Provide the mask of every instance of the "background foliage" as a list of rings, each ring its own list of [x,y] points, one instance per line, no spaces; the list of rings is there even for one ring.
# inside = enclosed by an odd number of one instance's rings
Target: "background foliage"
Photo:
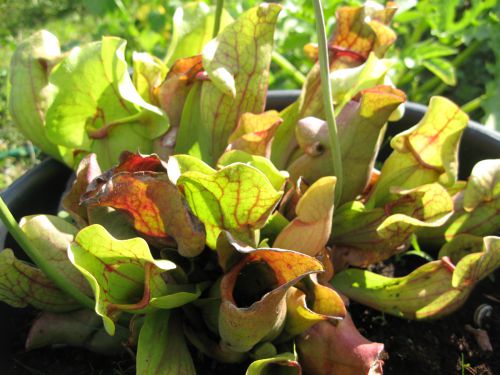
[[[388,55],[396,60],[391,79],[407,93],[410,100],[425,103],[434,95],[445,95],[457,102],[475,120],[485,123],[488,127],[500,129],[500,41],[500,3],[496,0],[449,0],[443,1],[421,0],[398,0],[399,9],[393,24],[399,37],[396,46]],[[176,7],[182,4],[181,0],[25,0],[0,0],[0,171],[0,189],[4,188],[37,160],[36,153],[16,130],[8,114],[7,100],[9,60],[16,45],[33,31],[43,27],[58,36],[64,51],[80,43],[99,39],[104,35],[116,35],[128,40],[128,51],[147,51],[163,58],[171,35],[171,20]],[[307,73],[313,63],[304,55],[304,45],[315,40],[313,3],[308,0],[283,0],[284,10],[281,14],[276,37],[276,49],[296,70],[286,67],[279,55],[274,58],[270,85],[272,89],[300,88],[300,76]],[[331,30],[335,9],[342,4],[358,4],[362,1],[324,0],[326,19]],[[258,2],[254,0],[225,1],[229,13],[236,15]]]

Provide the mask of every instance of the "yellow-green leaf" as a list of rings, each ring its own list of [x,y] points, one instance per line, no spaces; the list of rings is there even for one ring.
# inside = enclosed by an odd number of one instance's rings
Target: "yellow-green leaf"
[[[362,203],[357,201],[346,204],[336,211],[333,222],[332,231],[333,243],[338,246],[340,254],[351,264],[365,267],[374,262],[383,260],[402,250],[408,242],[410,235],[420,228],[425,227],[438,227],[443,225],[451,216],[453,208],[453,202],[447,191],[439,183],[433,183],[409,190],[396,191],[398,198],[387,203],[384,207],[372,209],[365,207]]]
[[[168,119],[159,108],[146,102],[135,88],[129,75],[125,58],[125,40],[113,37],[104,37],[101,42],[95,42],[73,49],[65,59],[55,68],[50,77],[50,82],[56,90],[55,98],[47,111],[47,136],[53,142],[67,147],[96,153],[99,163],[103,169],[109,168],[116,163],[121,153],[126,150],[131,151],[151,152],[153,147],[153,139],[163,134],[168,128]]]
[[[274,242],[273,247],[297,251],[312,256],[316,256],[326,245],[330,237],[334,205],[334,195],[336,180],[332,175],[331,177],[323,177],[310,186],[306,192],[300,199],[297,205],[296,210],[297,217],[290,222],[280,233]]]
[[[269,157],[270,153],[271,142],[277,129],[282,121],[277,111],[268,111],[259,114],[245,113],[241,115],[238,125],[228,139],[229,144],[226,150],[240,150],[248,153],[254,155]]]
[[[222,301],[219,316],[219,333],[225,345],[232,350],[239,352],[246,352],[259,342],[272,340],[280,333],[285,323],[286,311],[286,294],[288,289],[308,274],[320,272],[323,268],[320,262],[313,258],[296,252],[277,249],[249,249],[243,257],[223,278],[221,282],[221,295]]]
[[[179,312],[164,310],[156,310],[148,313],[140,332],[137,353],[137,365],[136,374],[141,375],[151,375],[155,374],[170,375],[196,375],[196,370],[184,337],[182,321]]]
[[[468,116],[457,106],[446,98],[440,97],[433,97],[430,102],[428,111],[419,123],[406,131],[399,134],[391,140],[391,146],[394,150],[384,164],[380,177],[370,196],[367,206],[372,207],[377,207],[387,202],[391,197],[390,192],[394,187],[408,189],[434,182],[439,182],[446,186],[451,186],[456,183],[458,167],[458,147],[462,133],[468,122]]]
[[[254,231],[264,225],[268,217],[276,206],[282,194],[274,188],[267,177],[257,169],[248,165],[240,163],[236,163],[225,167],[213,174],[206,174],[194,171],[189,171],[185,173],[178,179],[177,183],[183,190],[187,201],[192,211],[205,226],[207,234],[207,245],[215,249],[218,235],[223,230],[227,230],[247,239],[253,239]]]
[[[12,250],[8,249],[4,249],[0,254],[0,300],[14,307],[21,308],[30,305],[36,308],[46,311],[62,312],[74,310],[78,308],[79,304],[74,300],[58,289],[47,277],[42,271],[16,258]]]
[[[264,3],[245,12],[233,23],[225,27],[218,36],[207,44],[203,51],[203,65],[210,79],[202,83],[198,102],[193,104],[190,112],[184,111],[176,152],[198,156],[212,166],[227,147],[229,136],[237,126],[241,115],[246,112],[259,113],[264,111],[275,25],[281,6],[275,3]],[[189,120],[184,120],[185,116],[194,116]],[[200,116],[190,113],[193,111],[198,112]]]
[[[61,161],[65,161],[70,164],[72,163],[71,156],[66,149],[50,141],[46,134],[45,123],[46,112],[54,97],[54,91],[49,82],[49,76],[53,67],[62,58],[58,39],[52,34],[44,29],[35,33],[18,45],[12,57],[10,68],[10,82],[9,105],[10,113],[18,129],[36,145],[41,148],[44,152]]]
[[[175,263],[165,260],[154,260],[147,244],[143,239],[137,238],[126,240],[116,240],[102,226],[95,224],[82,229],[77,235],[68,250],[70,260],[82,273],[88,281],[93,289],[96,301],[95,309],[97,314],[102,317],[106,331],[113,336],[115,329],[114,321],[121,311],[126,311],[140,313],[146,311],[152,299],[166,293],[166,286],[160,274],[165,271],[176,268]]]

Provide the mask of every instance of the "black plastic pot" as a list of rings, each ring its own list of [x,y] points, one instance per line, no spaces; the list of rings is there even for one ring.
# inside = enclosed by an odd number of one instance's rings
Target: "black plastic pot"
[[[55,213],[62,193],[65,187],[71,172],[67,167],[53,160],[48,159],[38,165],[12,184],[8,189],[1,194],[4,199],[17,219],[29,214],[48,213]],[[459,155],[460,163],[459,178],[464,178],[469,175],[474,164],[483,159],[500,158],[500,133],[493,132],[474,122],[470,122],[462,138]],[[11,344],[14,340],[20,341],[15,335],[20,333],[16,322],[21,310],[14,309],[3,303],[0,303],[0,364],[8,363],[12,353]],[[418,104],[407,103],[404,116],[400,121],[390,124],[387,136],[392,136],[416,124],[425,113],[426,107]],[[294,101],[301,92],[297,90],[291,91],[269,91],[267,108],[281,110]],[[7,247],[16,248],[16,244],[6,233],[5,227],[0,222],[0,248]],[[392,150],[386,141],[380,153],[379,159],[384,160]]]

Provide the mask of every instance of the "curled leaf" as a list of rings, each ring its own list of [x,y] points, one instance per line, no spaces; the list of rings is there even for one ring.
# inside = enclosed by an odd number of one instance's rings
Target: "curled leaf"
[[[248,249],[244,256],[223,278],[221,282],[221,295],[222,301],[219,316],[219,333],[225,345],[232,350],[239,352],[245,352],[261,341],[270,341],[280,333],[284,326],[286,314],[286,294],[288,289],[308,274],[320,272],[323,268],[320,262],[304,254],[276,249]]]
[[[254,155],[269,157],[270,153],[271,142],[277,129],[282,122],[282,120],[277,111],[268,111],[260,114],[246,113],[242,114],[237,127],[229,137],[227,151],[234,150],[240,150],[248,153]]]
[[[197,99],[193,97],[189,112],[184,111],[176,152],[195,154],[212,166],[227,147],[229,137],[237,126],[241,115],[248,112],[260,114],[264,110],[267,89],[275,23],[282,6],[274,3],[264,3],[245,12],[234,22],[223,29],[216,38],[205,45],[203,52],[203,65],[210,79],[202,82],[197,94],[202,96]]]
[[[301,367],[299,363],[295,354],[289,353],[284,353],[282,354],[276,355],[269,358],[260,359],[255,361],[251,363],[246,372],[246,375],[268,375],[275,374],[278,370],[280,375],[301,375]],[[279,371],[277,368],[279,365]]]
[[[40,147],[44,152],[61,161],[65,160],[71,164],[71,158],[66,149],[58,146],[50,141],[46,134],[45,123],[46,112],[54,97],[54,90],[49,83],[49,76],[54,65],[62,58],[59,43],[56,37],[45,29],[35,33],[21,43],[17,48],[12,57],[10,72],[10,82],[9,105],[10,113],[18,129],[36,145]]]
[[[479,161],[474,167],[464,190],[463,186],[459,186],[456,193],[453,198],[454,204],[454,212],[445,225],[438,228],[427,228],[419,231],[419,236],[425,243],[439,244],[452,240],[457,236],[464,234],[479,236],[483,236],[500,232],[500,215],[497,214],[500,209],[500,159]]]
[[[391,146],[394,150],[382,167],[381,174],[369,198],[367,205],[373,207],[382,205],[391,199],[390,190],[395,187],[409,189],[428,183],[439,182],[446,186],[451,186],[456,182],[458,167],[458,147],[462,133],[468,122],[468,116],[453,103],[444,97],[434,97],[430,101],[428,111],[418,124],[404,132],[399,134],[391,140]]]
[[[96,153],[100,165],[105,169],[113,166],[123,150],[133,151],[152,152],[153,140],[164,133],[168,128],[168,120],[159,108],[146,102],[136,90],[128,73],[124,52],[126,43],[122,39],[111,37],[104,37],[101,42],[96,42],[73,49],[65,59],[55,68],[50,77],[50,81],[56,89],[54,100],[48,109],[46,117],[48,138],[55,143],[68,147]]]
[[[190,56],[176,61],[168,73],[165,79],[156,90],[157,99],[161,107],[168,115],[170,126],[171,126],[167,133],[161,136],[155,149],[162,156],[167,156],[173,153],[177,137],[178,129],[181,123],[181,117],[187,97],[196,80],[197,75],[203,71],[201,55]]]
[[[148,53],[139,53],[134,51],[132,56],[133,64],[133,76],[132,74],[133,83],[138,92],[145,101],[151,104],[158,106],[159,104],[155,93],[158,87],[166,76],[168,70],[164,63],[158,58]]]
[[[80,227],[86,226],[89,222],[88,211],[86,207],[80,203],[81,196],[85,193],[90,183],[102,173],[95,154],[91,153],[83,158],[79,164],[76,173],[76,178],[69,192],[64,197],[62,201],[62,206],[71,216]]]
[[[439,258],[448,257],[455,265],[462,258],[466,255],[471,253],[480,252],[483,246],[483,238],[481,237],[468,234],[459,234],[445,244],[443,246],[440,250],[438,256]]]
[[[322,322],[313,326],[299,337],[297,341],[297,346],[300,362],[307,373],[313,375],[358,375],[362,374],[375,375],[382,375],[382,370],[383,362],[381,358],[383,351],[384,345],[380,343],[371,342],[362,336],[355,326],[349,314],[345,318],[336,325],[329,322]]]
[[[108,206],[125,212],[130,215],[133,221],[134,228],[149,239],[160,241],[167,241],[170,237],[174,239],[181,255],[190,257],[198,255],[204,249],[205,235],[201,224],[191,212],[178,188],[171,182],[160,159],[155,156],[142,156],[124,152],[120,165],[101,176],[91,185],[83,198],[83,203],[89,206]]]
[[[279,234],[274,242],[273,247],[298,251],[311,256],[316,256],[326,245],[330,237],[334,205],[334,194],[336,181],[336,177],[323,177],[310,186],[303,196],[300,199],[296,208],[297,217],[290,222]]]
[[[217,238],[222,230],[227,230],[248,239],[252,239],[254,231],[264,225],[269,215],[276,206],[281,195],[271,184],[268,178],[254,167],[236,162],[212,174],[206,174],[194,171],[183,173],[176,183],[183,189],[187,201],[191,209],[205,226],[207,234],[207,245],[212,248],[216,247]]]
[[[166,294],[166,286],[160,274],[165,271],[176,268],[175,263],[165,260],[154,260],[147,244],[142,238],[136,238],[122,241],[114,239],[102,226],[95,224],[82,229],[76,236],[74,241],[68,249],[68,255],[71,261],[87,279],[93,289],[96,301],[95,310],[98,315],[102,317],[106,331],[112,336],[115,331],[114,321],[121,311],[142,312],[148,308],[151,300]]]
[[[452,285],[455,288],[464,288],[471,287],[497,269],[500,265],[500,237],[488,236],[483,238],[483,247],[481,252],[469,254],[460,259],[453,274]]]
[[[464,195],[464,209],[469,212],[475,209],[479,205],[483,203],[488,203],[500,195],[500,159],[492,159],[490,160],[483,160],[477,163],[471,172]]]
[[[57,270],[69,282],[85,294],[92,295],[92,291],[88,283],[78,270],[71,263],[67,255],[67,249],[70,245],[78,231],[76,227],[64,220],[56,216],[48,215],[33,215],[31,216],[23,217],[20,223],[20,227],[30,242],[34,244],[41,256]]]
[[[342,299],[332,287],[319,284],[313,274],[310,278],[305,278],[295,287],[290,288],[287,295],[287,318],[285,326],[285,331],[291,335],[294,336],[302,333],[315,324],[322,321],[329,321],[334,322],[343,319],[347,314],[344,302]]]
[[[0,254],[0,300],[14,307],[21,308],[30,305],[43,311],[62,312],[74,310],[79,307],[78,303],[57,288],[45,275],[42,271],[16,258],[12,250],[8,249],[4,249]]]
[[[459,308],[466,300],[476,283],[488,275],[500,266],[500,239],[496,237],[484,237],[482,251],[466,255],[457,262],[456,267],[446,258],[423,265],[405,277],[391,278],[356,269],[350,269],[337,274],[332,283],[335,287],[352,299],[387,313],[412,319],[438,318],[448,314]]]
[[[452,214],[453,202],[446,190],[438,182],[409,190],[397,192],[399,198],[386,204],[384,208],[369,209],[360,202],[347,203],[339,209],[333,219],[332,234],[332,241],[350,264],[364,267],[374,262],[386,259],[392,255],[404,249],[411,234],[421,227],[438,227],[444,224]]]
[[[363,192],[368,182],[385,130],[385,126],[392,112],[405,101],[405,95],[400,91],[387,86],[378,86],[360,92],[358,96],[347,104],[338,116],[337,121],[343,167],[346,172],[344,176],[344,190],[341,202],[351,201]],[[310,117],[299,121],[296,133],[298,142],[303,153],[290,165],[289,170],[293,180],[301,176],[310,183],[315,181],[322,176],[335,175],[331,160],[331,150],[327,123]],[[358,146],[363,143],[363,147]]]
[[[396,38],[395,34],[388,26],[397,8],[390,6],[385,8],[374,3],[367,4],[361,7],[342,7],[338,9],[336,25],[333,36],[329,42],[329,53],[330,71],[335,83],[333,90],[337,90],[338,83],[336,77],[343,76],[349,76],[351,81],[345,88],[338,91],[335,102],[346,104],[360,90],[383,83],[387,67],[386,63],[379,61]],[[308,75],[299,100],[280,113],[284,121],[276,133],[272,148],[272,159],[279,168],[284,168],[290,163],[297,146],[297,142],[294,136],[294,132],[296,125],[300,119],[311,116],[324,119],[323,101],[321,93],[319,64],[317,62]],[[358,67],[366,62],[365,67],[354,70],[348,69]],[[373,51],[373,55],[368,62],[366,61]],[[339,105],[337,110],[343,109]],[[339,70],[343,70],[339,73],[334,73]]]

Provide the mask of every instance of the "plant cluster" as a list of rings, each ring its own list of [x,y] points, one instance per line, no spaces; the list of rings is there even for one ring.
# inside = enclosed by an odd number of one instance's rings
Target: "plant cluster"
[[[63,199],[64,214],[27,216],[17,225],[2,203],[0,215],[36,266],[20,261],[9,248],[0,253],[0,299],[16,307],[32,306],[43,311],[30,329],[27,348],[56,344],[70,344],[109,354],[123,350],[123,343],[137,350],[137,373],[193,373],[204,363],[248,364],[247,374],[265,374],[278,368],[284,373],[337,374],[381,373],[383,344],[370,342],[359,334],[347,311],[349,298],[384,312],[409,319],[439,318],[460,308],[476,284],[500,266],[500,216],[500,160],[483,160],[475,166],[468,181],[457,181],[459,141],[469,117],[443,96],[431,98],[428,113],[419,123],[391,140],[392,153],[379,171],[373,167],[389,120],[399,117],[407,96],[387,79],[392,64],[383,57],[397,37],[389,25],[397,9],[372,5],[339,8],[334,33],[326,45],[308,48],[309,55],[319,60],[308,73],[299,99],[281,112],[265,109],[274,31],[281,5],[264,3],[241,14],[235,21],[219,7],[215,14],[181,12],[182,22],[176,23],[165,62],[147,53],[132,53],[132,74],[125,58],[125,41],[112,36],[61,53],[56,36],[42,30],[21,43],[12,59],[10,85],[11,114],[19,127],[42,150],[77,170],[75,182]],[[416,237],[422,245],[440,246],[438,257],[401,278],[388,278],[365,270],[369,265],[405,252]],[[204,355],[192,360],[193,348]]]

